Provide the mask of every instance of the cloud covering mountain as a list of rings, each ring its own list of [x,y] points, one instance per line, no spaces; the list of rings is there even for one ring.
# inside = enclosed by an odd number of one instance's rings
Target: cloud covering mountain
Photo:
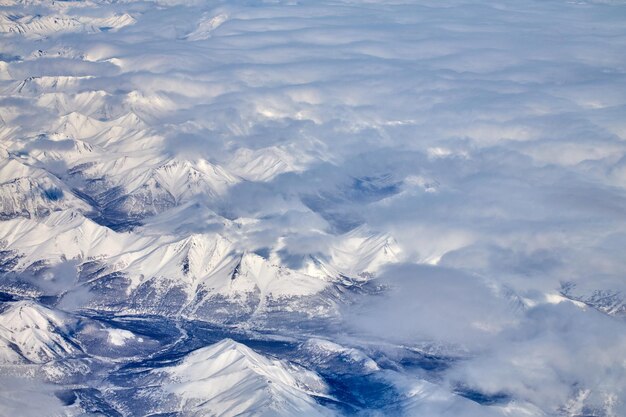
[[[132,416],[147,412],[182,415],[256,415],[308,413],[312,415],[615,416],[626,415],[626,298],[624,247],[626,240],[626,5],[621,1],[509,0],[381,1],[86,1],[4,0],[0,2],[0,353],[2,414],[13,414],[32,398],[32,414]]]

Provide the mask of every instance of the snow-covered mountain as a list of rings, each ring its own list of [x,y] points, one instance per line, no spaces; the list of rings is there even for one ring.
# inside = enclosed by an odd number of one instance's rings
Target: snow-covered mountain
[[[3,181],[0,185],[0,216],[4,219],[20,216],[29,218],[45,216],[54,211],[71,208],[78,210],[89,211],[89,206],[74,195],[69,187],[48,171],[28,164],[9,154],[5,151],[0,151],[5,153],[0,156],[0,177]]]
[[[10,35],[22,35],[29,38],[37,39],[61,33],[81,33],[98,32],[104,30],[116,30],[125,26],[135,24],[135,20],[130,14],[115,15],[102,18],[84,17],[77,17],[63,14],[39,15],[32,15],[26,14],[22,15],[8,14],[3,13],[0,17],[0,32],[6,33]]]
[[[21,301],[8,305],[0,315],[0,333],[2,361],[13,363],[22,360],[34,363],[43,363],[79,355],[81,350],[77,343],[68,335],[72,324],[68,318],[59,313],[29,301]]]
[[[55,288],[54,281],[39,285],[36,279],[28,278],[29,288],[39,289],[39,293],[60,296],[67,290],[67,280],[88,290],[94,295],[84,307],[122,311],[126,308],[138,312],[158,312],[170,315],[183,314],[207,320],[240,316],[260,315],[269,310],[290,310],[306,299],[316,307],[306,314],[330,315],[335,301],[324,291],[330,288],[329,278],[307,275],[280,265],[276,265],[256,254],[243,252],[230,240],[219,234],[194,234],[180,238],[176,236],[155,236],[116,232],[85,217],[76,210],[54,212],[41,221],[18,218],[3,222],[0,229],[0,238],[4,246],[6,272],[21,273],[37,272],[39,276],[54,275],[54,269],[68,262],[74,263],[78,267],[59,273],[74,274],[61,280],[63,284]],[[229,314],[219,314],[214,310],[231,304]]]
[[[0,0],[0,415],[40,416],[487,416],[614,417],[626,415],[625,259],[626,223],[624,88],[626,9],[622,1],[516,1],[277,1]]]
[[[163,384],[164,391],[172,394],[179,399],[178,410],[186,415],[194,416],[211,415],[226,417],[242,415],[255,416],[291,416],[295,415],[318,416],[328,416],[333,414],[314,400],[313,396],[328,397],[328,388],[321,377],[312,372],[290,363],[266,357],[241,344],[229,339],[225,339],[217,343],[197,350],[189,354],[178,364],[157,371],[166,375]],[[207,402],[205,398],[210,398],[214,401]]]

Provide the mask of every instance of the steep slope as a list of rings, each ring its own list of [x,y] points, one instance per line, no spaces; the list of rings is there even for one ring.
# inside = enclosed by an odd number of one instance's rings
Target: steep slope
[[[366,279],[377,272],[383,265],[398,262],[401,249],[393,237],[387,234],[381,234],[372,232],[365,226],[361,226],[339,237],[338,241],[332,248],[330,252],[331,257],[330,262],[341,274],[353,277],[359,277],[362,279]]]
[[[39,38],[48,35],[60,32],[78,32],[84,30],[84,25],[78,19],[71,17],[56,15],[41,16],[25,15],[7,15],[3,14],[0,18],[0,32],[12,34],[17,34],[32,38]]]
[[[69,328],[69,319],[62,314],[51,310],[31,301],[21,301],[9,304],[8,308],[0,314],[0,343],[2,350],[1,356],[6,360],[13,361],[17,358],[10,353],[6,353],[6,345],[10,345],[22,358],[34,363],[43,363],[53,360],[60,359],[80,354],[81,350],[68,334]]]
[[[24,97],[37,97],[43,93],[62,92],[68,93],[77,91],[83,83],[93,79],[93,76],[52,75],[43,75],[39,76],[30,76],[24,79],[15,81],[8,84],[2,92],[4,95],[18,95]]]
[[[234,270],[231,279],[232,283],[230,288],[242,291],[248,291],[259,290],[262,296],[276,298],[311,295],[321,291],[326,287],[327,283],[322,280],[273,264],[258,255],[250,253],[247,253],[242,256],[240,261]]]
[[[97,90],[95,91],[85,91],[74,94],[70,94],[62,92],[55,92],[45,93],[39,96],[36,101],[38,106],[55,110],[60,114],[69,114],[75,111],[90,117],[96,117],[98,118],[106,116],[107,99],[111,96],[103,90]]]
[[[122,254],[102,262],[100,267],[86,278],[95,285],[115,277],[126,280],[115,285],[120,290],[126,287],[126,298],[132,309],[139,311],[149,311],[172,315],[182,314],[186,316],[213,321],[227,321],[236,322],[272,311],[298,311],[297,304],[313,298],[311,311],[303,310],[303,314],[327,314],[331,301],[321,296],[330,284],[324,280],[276,265],[257,255],[250,253],[241,253],[232,242],[218,234],[196,235],[179,240],[156,240],[136,251],[126,251]],[[120,302],[121,293],[114,291],[105,296],[100,288],[101,296],[97,302],[102,307]]]
[[[158,117],[162,117],[164,115],[177,109],[177,103],[166,95],[164,94],[153,93],[148,95],[137,90],[127,93],[124,99],[124,104],[134,113],[143,118],[156,121]]]
[[[55,129],[56,132],[60,133],[72,138],[79,139],[86,139],[91,137],[102,131],[108,127],[107,123],[74,110],[60,118],[58,124]]]
[[[135,251],[127,251],[118,257],[111,260],[111,264],[123,266],[118,271],[130,277],[134,286],[139,285],[143,279],[160,278],[182,284],[196,286],[199,281],[213,275],[228,275],[236,258],[233,253],[233,246],[231,242],[219,235],[192,235],[188,237],[171,241],[156,241],[152,244]]]
[[[371,280],[382,267],[400,261],[402,252],[400,247],[392,236],[371,231],[365,226],[361,226],[341,235],[332,238],[328,246],[327,253],[323,255],[312,255],[306,256],[298,270],[303,273],[333,282],[338,282],[348,285],[361,284]]]
[[[148,151],[137,151],[131,155],[127,152],[123,154],[95,160],[89,160],[73,169],[71,173],[74,177],[79,178],[86,184],[82,191],[99,203],[102,211],[139,219],[166,211],[168,209],[192,200],[196,196],[211,199],[217,198],[240,180],[219,166],[202,159],[193,162],[174,158],[166,158]]]
[[[98,158],[102,158],[105,153],[103,149],[81,140],[71,139],[64,135],[58,134],[49,136],[41,135],[28,142],[24,141],[20,150],[21,154],[20,156],[24,162],[28,161],[31,165],[43,164],[51,172],[62,177],[68,168],[71,169],[74,165],[82,163],[83,161]],[[14,148],[18,148],[17,143]]]
[[[378,364],[372,359],[362,352],[354,348],[345,347],[336,343],[327,340],[314,338],[308,340],[301,345],[302,354],[306,357],[307,364],[315,364],[317,369],[321,369],[335,375],[347,374],[358,375],[367,375],[381,370]]]
[[[150,235],[155,234],[169,234],[182,235],[198,233],[217,232],[235,227],[232,221],[225,218],[219,215],[209,207],[202,199],[191,199],[191,200],[167,211],[144,220],[143,226],[138,229],[138,232]]]
[[[52,264],[69,259],[85,260],[89,258],[100,258],[118,255],[123,249],[130,250],[136,245],[144,244],[148,239],[140,239],[129,234],[119,234],[108,228],[94,223],[75,210],[66,210],[53,213],[43,221],[39,222],[22,218],[0,222],[0,239],[4,244],[4,249],[14,251],[21,255],[20,263],[16,266],[18,270],[31,264],[40,261]]]
[[[224,314],[215,311],[218,305],[232,304],[231,319],[240,314],[260,314],[271,310],[294,309],[293,302],[319,295],[330,286],[328,280],[285,268],[255,254],[243,252],[228,239],[217,233],[194,234],[181,238],[165,235],[143,235],[132,233],[119,233],[96,223],[75,211],[67,210],[53,213],[42,221],[37,221],[21,218],[0,222],[0,238],[6,258],[4,268],[8,271],[40,271],[71,261],[79,268],[79,281],[98,295],[90,304],[92,308],[123,308],[131,306],[138,311],[158,311],[172,315],[184,310],[187,315],[217,318]],[[27,275],[23,278],[36,287],[45,284],[43,275],[38,273],[33,277]]]
[[[84,202],[76,197],[73,193],[65,184],[52,174],[40,168],[35,167],[21,161],[0,149],[0,220],[19,216],[32,218],[44,216],[54,211],[71,208],[81,211],[87,211],[91,208]]]
[[[29,38],[36,39],[66,33],[86,32],[90,33],[102,31],[114,31],[129,25],[135,23],[135,19],[128,14],[116,15],[100,18],[81,16],[77,17],[63,14],[55,14],[43,15],[37,14],[31,15],[27,14],[21,15],[3,13],[0,17],[0,33],[20,35]]]
[[[573,301],[583,303],[596,309],[606,314],[622,318],[626,318],[626,298],[621,288],[611,289],[597,289],[600,283],[596,282],[582,283],[566,282],[561,284],[560,292],[562,296]]]
[[[177,204],[181,201],[186,200],[195,195],[203,194],[210,197],[214,197],[222,193],[230,186],[238,182],[239,180],[220,167],[210,163],[202,159],[194,163],[173,159],[162,165],[154,170],[154,178],[158,184],[166,190],[174,197]]]
[[[165,390],[179,397],[179,411],[189,416],[197,416],[212,415],[217,417],[246,416],[331,416],[330,412],[315,402],[313,396],[326,397],[327,388],[321,378],[314,373],[287,362],[268,358],[255,352],[246,346],[229,339],[225,339],[215,344],[195,351],[187,356],[179,364],[160,370],[166,377]]]
[[[280,174],[288,172],[299,171],[303,169],[304,163],[298,156],[303,157],[292,151],[278,147],[270,147],[256,150],[241,148],[237,150],[227,166],[230,171],[250,181],[268,181]]]

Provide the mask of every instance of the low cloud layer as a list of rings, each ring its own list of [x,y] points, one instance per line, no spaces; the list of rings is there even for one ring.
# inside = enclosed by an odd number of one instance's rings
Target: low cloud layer
[[[183,235],[210,230],[228,236],[239,250],[258,253],[290,268],[303,269],[308,255],[332,264],[353,230],[381,233],[394,243],[393,264],[356,271],[387,290],[365,296],[342,310],[344,327],[355,337],[411,346],[430,341],[463,352],[464,358],[444,373],[440,382],[453,390],[460,386],[533,404],[547,414],[626,416],[625,316],[626,172],[626,6],[621,1],[423,1],[127,2],[66,7],[62,4],[5,2],[0,13],[0,146],[13,156],[55,174],[73,188],[72,168],[92,166],[94,180],[108,179],[108,186],[125,188],[136,170],[154,170],[171,160],[210,164],[231,180],[218,191],[175,201],[185,211],[172,210],[147,219],[137,233]],[[68,309],[78,308],[86,295],[71,291],[65,301]],[[339,254],[348,258],[361,248],[356,243]],[[75,143],[91,147],[80,155]]]

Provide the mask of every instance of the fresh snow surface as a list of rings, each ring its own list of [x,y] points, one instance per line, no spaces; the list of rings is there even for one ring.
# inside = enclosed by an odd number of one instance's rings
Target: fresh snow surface
[[[189,415],[213,415],[223,417],[232,417],[241,415],[254,416],[327,416],[331,414],[316,403],[312,396],[327,396],[328,389],[322,379],[314,373],[292,364],[260,355],[246,346],[229,339],[224,339],[216,344],[196,350],[185,357],[181,363],[163,370],[168,376],[164,388],[167,391],[179,394],[181,398],[181,409]],[[207,397],[213,400],[207,402]]]
[[[0,415],[40,416],[316,416],[617,417],[626,415],[626,170],[626,3],[620,0],[327,0],[218,1],[150,0],[0,0]]]
[[[63,358],[81,353],[78,347],[67,335],[67,325],[66,320],[61,314],[28,301],[21,301],[9,305],[7,309],[0,314],[0,339],[3,343],[2,358],[15,358],[14,354],[8,351],[9,347],[14,347],[18,354],[29,362],[40,363]]]

